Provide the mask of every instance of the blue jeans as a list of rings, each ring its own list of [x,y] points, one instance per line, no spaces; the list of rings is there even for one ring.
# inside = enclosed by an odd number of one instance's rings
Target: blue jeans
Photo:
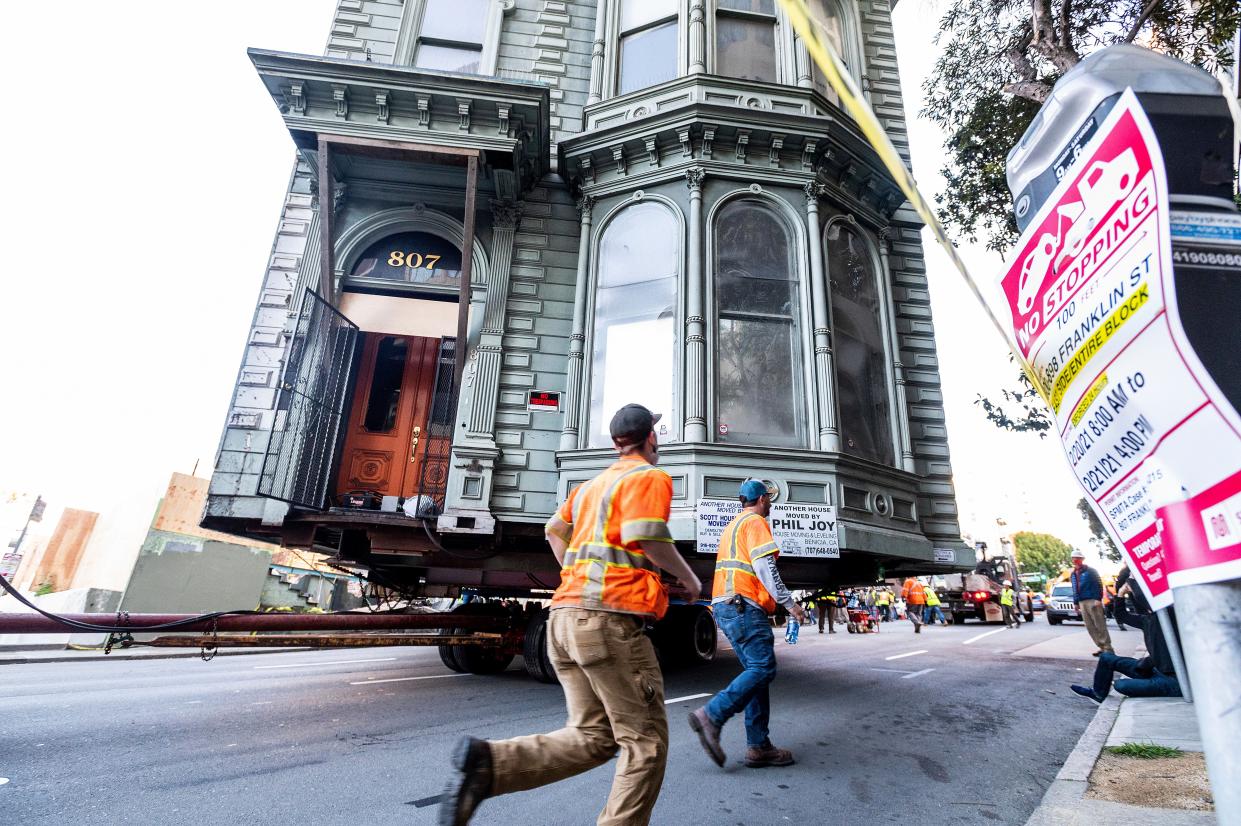
[[[928,624],[935,624],[937,616],[940,623],[947,622],[940,606],[926,606],[924,617],[924,622]]]
[[[732,603],[717,603],[712,607],[718,625],[730,642],[744,670],[726,688],[715,695],[706,706],[706,713],[715,724],[721,727],[733,716],[744,708],[747,744],[752,749],[769,745],[769,720],[770,712],[769,685],[776,676],[776,665],[773,633],[768,615],[762,610],[748,603],[739,608]]]
[[[1106,697],[1113,685],[1114,672],[1118,672],[1128,678],[1115,680],[1114,687],[1118,693],[1131,697],[1181,697],[1182,693],[1178,681],[1173,677],[1166,676],[1151,668],[1138,668],[1140,661],[1132,658],[1118,656],[1111,652],[1104,651],[1099,657],[1094,677],[1094,690],[1097,696]]]

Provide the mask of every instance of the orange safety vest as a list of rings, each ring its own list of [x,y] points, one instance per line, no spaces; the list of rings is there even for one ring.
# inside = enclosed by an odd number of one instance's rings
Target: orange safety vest
[[[668,596],[655,565],[647,558],[639,543],[643,541],[673,542],[667,526],[672,494],[672,482],[668,474],[637,456],[624,456],[593,479],[572,490],[556,515],[572,528],[561,571],[561,583],[552,597],[552,608],[577,607],[661,618],[667,610]]]
[[[921,605],[925,604],[925,596],[924,587],[918,582],[916,578],[911,577],[904,582],[902,588],[902,598],[910,605]]]
[[[776,602],[756,575],[753,562],[764,557],[773,555],[778,557],[779,550],[766,520],[754,512],[743,512],[732,520],[724,530],[719,541],[713,584],[713,600],[739,595],[750,600],[761,607],[769,614],[776,611]]]

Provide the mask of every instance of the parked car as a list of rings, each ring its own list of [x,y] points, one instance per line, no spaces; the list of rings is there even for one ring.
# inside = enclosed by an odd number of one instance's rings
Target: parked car
[[[1048,598],[1045,611],[1048,623],[1052,625],[1058,625],[1067,620],[1082,621],[1082,614],[1074,601],[1072,585],[1068,583],[1062,583],[1054,586]]]
[[[1031,594],[1031,607],[1033,611],[1044,611],[1047,606],[1047,599],[1043,594],[1036,591]]]

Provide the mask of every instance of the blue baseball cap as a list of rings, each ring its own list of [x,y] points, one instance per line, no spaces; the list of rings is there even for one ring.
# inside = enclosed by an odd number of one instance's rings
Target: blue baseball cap
[[[768,490],[765,484],[759,480],[751,479],[742,483],[738,494],[746,501],[755,501],[768,494]]]

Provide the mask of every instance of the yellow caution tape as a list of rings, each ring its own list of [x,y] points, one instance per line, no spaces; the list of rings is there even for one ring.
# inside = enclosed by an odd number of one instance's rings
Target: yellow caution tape
[[[930,230],[1013,353],[1034,388],[1048,401],[1046,390],[1035,378],[1034,372],[1012,340],[1011,334],[994,314],[930,205],[920,192],[909,169],[905,165],[882,125],[826,38],[819,35],[822,26],[813,20],[807,0],[778,0],[796,31],[806,45],[811,58],[823,73],[827,81],[839,97],[844,108],[854,120],[911,205]]]

